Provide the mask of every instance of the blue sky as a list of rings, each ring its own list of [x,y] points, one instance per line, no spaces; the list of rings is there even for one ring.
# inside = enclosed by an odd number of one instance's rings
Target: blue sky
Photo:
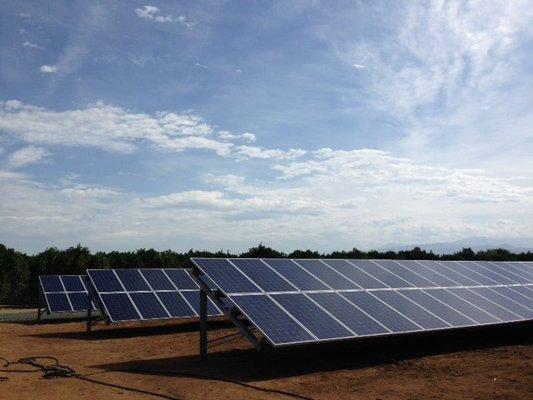
[[[468,236],[533,237],[533,9],[527,1],[438,1],[432,2],[328,1],[24,2],[2,2],[0,13],[0,242],[31,252],[50,246],[68,246],[80,242],[94,249],[132,249],[140,247],[243,250],[261,241],[281,249],[308,248],[323,250],[357,247],[366,249],[387,244],[457,240]]]

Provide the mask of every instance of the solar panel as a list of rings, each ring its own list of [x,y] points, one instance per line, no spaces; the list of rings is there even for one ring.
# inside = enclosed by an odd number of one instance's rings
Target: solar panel
[[[306,342],[315,342],[411,332],[426,331],[533,320],[533,263],[466,261],[394,260],[286,259],[216,259],[192,258],[200,279],[208,281],[230,300],[232,305],[261,332],[273,346],[282,346]]]
[[[194,317],[199,315],[199,287],[192,277],[190,270],[182,269],[155,269],[148,268],[144,269],[87,269],[88,276],[100,300],[101,307],[110,322],[117,322]],[[208,315],[222,315],[221,310],[209,299],[208,306]]]
[[[44,275],[39,277],[40,287],[46,303],[47,310],[54,313],[69,312],[81,312],[87,310],[87,291],[84,280],[82,275]]]

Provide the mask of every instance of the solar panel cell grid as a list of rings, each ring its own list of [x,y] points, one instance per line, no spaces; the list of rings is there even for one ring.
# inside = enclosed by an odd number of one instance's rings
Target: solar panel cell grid
[[[40,279],[42,287],[45,293],[46,292],[63,292],[64,290],[63,286],[59,277],[60,276],[41,276]]]
[[[126,291],[149,291],[150,288],[146,281],[141,274],[139,270],[131,269],[118,269],[113,271],[118,277],[122,285]]]
[[[315,335],[319,339],[347,338],[355,335],[344,327],[332,317],[303,294],[278,294],[271,297],[299,321],[303,325]]]
[[[39,277],[42,293],[47,306],[48,311],[53,313],[86,311],[87,307],[87,293],[83,279],[83,276],[77,275],[46,275]],[[95,309],[94,304],[92,309]]]
[[[396,282],[392,287],[396,288],[407,287],[430,287],[436,285],[432,282],[413,272],[408,269],[402,267],[402,265],[392,260],[375,260],[375,262],[381,267],[385,269],[396,278],[395,281]]]
[[[189,270],[181,269],[124,269],[122,270],[87,270],[88,274],[94,285],[97,292],[100,296],[104,310],[110,322],[163,319],[198,316],[199,300],[199,288],[192,278]],[[208,307],[208,315],[220,315],[223,313],[209,300]],[[109,278],[110,282],[105,282],[105,278]],[[114,287],[115,291],[106,291]]]
[[[401,294],[430,311],[447,322],[450,326],[459,327],[467,326],[476,324],[475,321],[465,316],[458,311],[439,301],[421,290],[403,290]]]
[[[269,266],[290,282],[297,288],[300,290],[328,290],[328,287],[302,268],[301,268],[291,260],[283,259],[270,259],[265,261]]]
[[[419,330],[423,329],[379,300],[368,292],[349,292],[341,294],[344,297],[366,313],[373,316],[377,320],[393,332],[406,332]]]
[[[314,341],[314,337],[284,311],[272,300],[268,296],[260,295],[242,295],[240,296],[230,296],[232,300],[246,316],[258,326],[265,335],[273,344],[282,345],[300,343]]]
[[[175,290],[175,287],[165,273],[160,269],[141,269],[140,271],[143,276],[148,283],[152,290]]]
[[[194,290],[198,289],[198,286],[191,277],[187,271],[178,269],[164,269],[163,271],[168,277],[172,282],[176,288],[176,289],[181,290]]]
[[[425,329],[437,329],[450,327],[450,325],[427,310],[398,293],[391,291],[375,291],[371,293],[377,297],[388,305],[420,326]]]
[[[388,333],[390,331],[371,317],[360,310],[338,293],[310,293],[307,295],[349,328],[357,335],[367,336]]]
[[[230,297],[233,305],[246,315],[273,344],[307,341],[319,341],[364,336],[444,329],[519,321],[533,318],[533,286],[525,285],[533,282],[528,276],[531,266],[515,265],[508,263],[395,260],[341,260],[333,259],[321,260],[253,259],[207,260],[192,259],[207,279],[211,277],[218,290]],[[262,290],[254,295],[233,294],[227,290],[231,283],[225,281],[225,272],[232,263],[242,270],[249,282]],[[279,315],[279,311],[272,303],[279,305],[292,322],[298,321],[293,340],[271,340],[273,335],[269,330],[284,331],[277,324],[282,322],[272,320],[274,314]],[[302,339],[302,329],[311,335],[314,339]],[[253,319],[242,307],[248,307],[256,314]],[[282,316],[283,321],[288,321],[287,316]],[[264,271],[265,263],[270,269]],[[278,275],[284,278],[281,282]]]
[[[237,259],[232,262],[241,272],[253,281],[264,291],[273,292],[296,291],[297,289],[273,270],[268,265],[257,259]]]
[[[72,311],[72,308],[67,297],[66,293],[48,293],[47,297],[49,304],[50,310],[54,312],[59,312]]]
[[[472,304],[457,295],[461,293],[452,293],[444,289],[429,289],[424,291],[440,301],[450,306],[464,315],[480,324],[498,323],[498,319]]]
[[[330,288],[345,289],[360,289],[360,286],[348,279],[324,263],[319,260],[307,260],[304,259],[300,260],[295,260],[295,262],[309,273],[317,278],[324,283]]]
[[[387,287],[387,285],[368,274],[358,268],[355,263],[352,263],[346,260],[324,260],[325,263],[338,272],[342,274],[352,281],[356,283],[359,287],[369,289],[379,288],[383,288]]]

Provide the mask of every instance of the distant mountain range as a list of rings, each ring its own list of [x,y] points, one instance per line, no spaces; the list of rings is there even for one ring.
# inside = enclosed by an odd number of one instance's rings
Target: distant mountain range
[[[466,248],[471,248],[475,251],[499,248],[505,249],[515,253],[533,251],[533,238],[500,238],[478,237],[472,237],[450,242],[425,243],[404,245],[392,244],[388,244],[379,248],[378,251],[386,251],[391,250],[395,251],[410,250],[414,247],[419,247],[427,251],[432,251],[437,254],[447,254],[456,252]]]

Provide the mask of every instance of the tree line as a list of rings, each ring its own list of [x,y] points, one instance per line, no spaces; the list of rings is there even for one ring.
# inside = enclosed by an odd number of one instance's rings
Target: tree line
[[[233,257],[266,258],[331,258],[356,259],[360,258],[379,259],[477,260],[500,261],[533,261],[533,252],[512,253],[504,249],[485,250],[476,252],[469,248],[447,255],[438,255],[415,246],[412,250],[394,252],[392,251],[381,252],[374,250],[366,252],[354,248],[348,251],[336,251],[326,254],[310,250],[295,250],[290,253],[281,252],[261,244],[240,254],[235,254],[221,250],[216,252],[191,250],[183,253],[170,250],[160,251],[152,249],[141,249],[134,251],[91,252],[88,248],[80,245],[61,250],[53,247],[34,255],[28,255],[0,244],[0,304],[29,304],[36,303],[38,296],[38,275],[84,274],[87,268],[142,268],[165,267],[191,267],[190,257]]]

